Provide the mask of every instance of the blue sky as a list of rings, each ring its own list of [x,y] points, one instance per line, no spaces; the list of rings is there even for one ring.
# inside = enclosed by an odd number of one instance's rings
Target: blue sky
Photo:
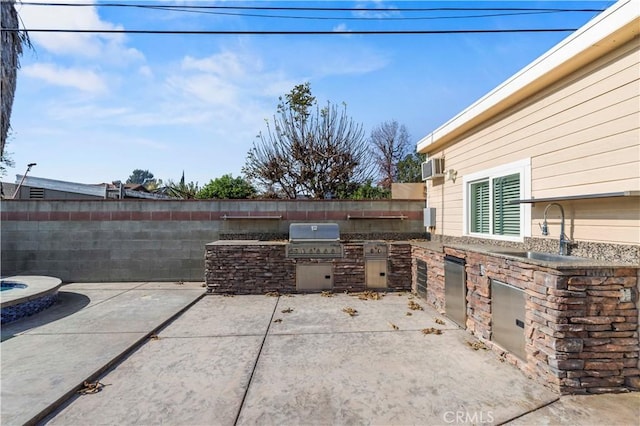
[[[135,168],[148,169],[158,178],[178,180],[184,169],[186,180],[203,184],[226,173],[239,176],[248,151],[275,111],[279,98],[298,84],[308,81],[318,102],[346,103],[349,116],[362,125],[367,133],[385,121],[395,120],[408,128],[412,145],[570,34],[566,33],[531,33],[396,35],[196,35],[30,33],[33,47],[22,56],[12,119],[12,133],[7,148],[16,164],[4,179],[11,181],[31,162],[38,163],[30,173],[35,176],[89,183],[125,180]],[[515,28],[580,28],[598,12],[532,14],[478,18],[412,19],[406,18],[447,17],[498,12],[400,12],[387,9],[448,7],[607,8],[611,1],[425,2],[421,1],[291,2],[136,1],[131,4],[377,8],[385,10],[367,12],[255,11],[222,10],[240,15],[206,14],[135,8],[100,7],[100,2],[80,1],[96,5],[89,7],[18,6],[25,28],[274,31],[510,29]],[[338,19],[293,19],[252,17],[246,14],[330,17]]]

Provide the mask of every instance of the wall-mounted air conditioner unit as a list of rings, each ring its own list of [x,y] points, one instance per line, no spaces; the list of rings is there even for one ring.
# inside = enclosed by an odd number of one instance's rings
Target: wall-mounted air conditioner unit
[[[427,180],[431,179],[435,177],[439,177],[444,176],[444,158],[434,158],[426,161],[422,163],[422,180]]]

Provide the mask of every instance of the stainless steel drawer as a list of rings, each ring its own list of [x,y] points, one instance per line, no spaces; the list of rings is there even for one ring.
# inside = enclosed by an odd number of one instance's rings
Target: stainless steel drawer
[[[526,343],[524,330],[525,308],[525,294],[523,290],[517,288],[496,280],[491,280],[491,292],[492,298],[491,302],[492,316],[492,340],[521,359],[526,359],[525,345]]]
[[[366,259],[365,262],[365,279],[367,288],[387,288],[387,259]]]
[[[296,264],[296,290],[302,292],[310,292],[326,290],[331,290],[333,286],[333,269],[332,264],[318,263],[320,264]]]
[[[466,328],[466,282],[465,263],[464,259],[446,256],[445,261],[445,314],[462,328]]]

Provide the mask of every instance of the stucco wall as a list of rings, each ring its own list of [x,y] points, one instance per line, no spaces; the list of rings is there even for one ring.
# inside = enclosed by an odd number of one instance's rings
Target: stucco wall
[[[531,196],[537,198],[639,190],[640,186],[640,89],[638,69],[640,60],[640,41],[638,37],[554,84],[541,92],[438,150],[429,152],[430,157],[445,157],[445,168],[457,170],[458,175],[455,181],[440,179],[431,180],[427,187],[428,205],[438,209],[436,234],[459,236],[463,235],[463,176],[519,160],[531,159]],[[640,204],[635,196],[631,199],[615,198],[588,202],[582,201],[564,203],[571,225],[569,237],[578,240],[609,243],[636,244],[640,243]],[[531,207],[531,237],[542,237],[537,223],[541,221],[546,202]],[[560,230],[558,220],[549,223],[551,236],[555,238]]]
[[[422,221],[423,202],[395,200],[365,201],[315,201],[311,200],[277,201],[230,200],[204,201],[106,200],[94,201],[4,200],[1,205],[1,272],[3,276],[18,274],[36,274],[56,276],[66,281],[88,281],[203,280],[205,244],[224,238],[261,235],[286,236],[290,222],[337,222],[343,235],[387,235],[407,238],[422,235],[426,236]],[[361,219],[365,217],[384,217],[380,219]]]

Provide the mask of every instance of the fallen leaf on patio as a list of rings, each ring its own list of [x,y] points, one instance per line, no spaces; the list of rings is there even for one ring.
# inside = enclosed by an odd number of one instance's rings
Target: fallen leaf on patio
[[[426,329],[422,329],[422,333],[426,335],[429,334],[433,334],[440,335],[442,334],[442,330],[434,328],[424,328]]]
[[[271,291],[266,293],[265,292],[265,296],[272,297],[279,297],[280,295],[278,291]]]
[[[179,281],[174,284],[178,285],[184,285],[184,282],[183,281]]]
[[[157,334],[153,333],[155,334],[151,334],[149,337],[150,340],[159,340],[160,338]]]
[[[446,324],[444,320],[434,317],[434,321],[437,323],[435,324],[444,325]]]
[[[396,325],[390,322],[387,324],[391,325],[389,326],[395,330],[399,330],[399,327]]]
[[[410,312],[406,312],[406,316],[412,316],[412,313]]]
[[[279,319],[276,319],[272,322],[276,323],[280,323],[282,322],[282,318],[277,318]]]
[[[85,381],[83,384],[83,388],[79,389],[77,393],[84,394],[93,394],[101,391],[104,386],[106,386],[106,385],[98,381],[97,381],[93,383]]]
[[[358,311],[350,307],[345,307],[347,308],[343,308],[343,312],[347,313],[348,314],[353,317],[354,315],[355,317],[358,313]]]
[[[321,294],[322,297],[333,297],[333,293],[330,291],[322,291]]]
[[[364,291],[366,292],[358,293],[357,295],[360,300],[379,300],[384,296],[380,294],[381,293],[370,291]]]
[[[201,286],[202,287],[206,287],[206,283],[202,283]]]
[[[281,311],[283,313],[289,313],[293,312],[293,308],[287,308]]]
[[[423,310],[423,308],[417,303],[412,300],[411,299],[408,303],[408,305],[409,309],[414,310]]]
[[[466,344],[476,351],[480,349],[486,350],[488,349],[486,345],[483,342],[479,341],[472,342],[468,341],[466,341]]]
[[[222,297],[234,297],[234,294],[226,293],[222,295],[224,296]]]

